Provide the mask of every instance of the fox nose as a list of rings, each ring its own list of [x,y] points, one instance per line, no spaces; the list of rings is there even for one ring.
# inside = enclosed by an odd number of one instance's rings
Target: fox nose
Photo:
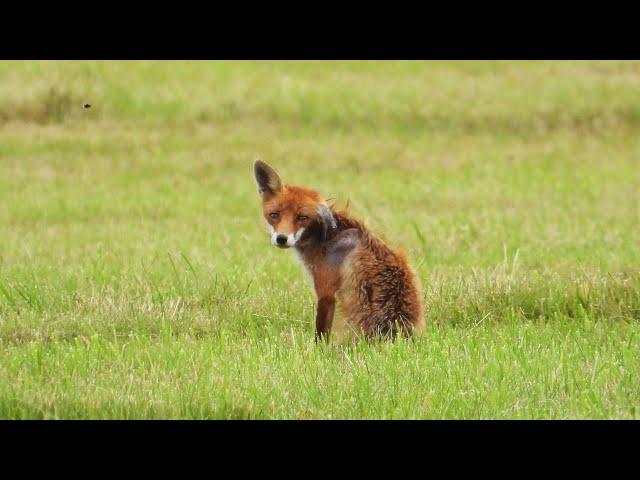
[[[287,243],[287,236],[283,235],[279,235],[276,237],[276,241],[278,245],[283,245]]]

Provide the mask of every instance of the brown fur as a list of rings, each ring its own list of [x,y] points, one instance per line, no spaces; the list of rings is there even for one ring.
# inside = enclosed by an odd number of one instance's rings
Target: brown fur
[[[410,335],[414,329],[422,331],[423,324],[420,282],[410,266],[404,253],[387,245],[380,239],[367,230],[363,224],[343,213],[335,213],[339,231],[348,228],[355,228],[359,231],[360,247],[355,249],[339,271],[341,280],[337,295],[341,310],[351,323],[359,326],[367,337],[382,335],[395,336],[398,330],[405,335]]]
[[[295,247],[312,278],[318,302],[316,316],[316,338],[327,337],[332,329],[336,299],[340,310],[349,325],[369,338],[378,337],[394,337],[399,333],[408,336],[423,329],[422,306],[419,280],[411,268],[404,253],[387,245],[365,227],[363,223],[350,216],[346,211],[337,211],[326,205],[318,192],[302,187],[282,184],[276,172],[263,162],[256,162],[255,175],[263,198],[263,213],[276,232],[287,234],[306,228]],[[335,218],[335,227],[326,225],[327,211]],[[278,212],[278,219],[270,218],[272,212]],[[299,221],[300,215],[307,218]],[[325,215],[320,214],[323,207]]]

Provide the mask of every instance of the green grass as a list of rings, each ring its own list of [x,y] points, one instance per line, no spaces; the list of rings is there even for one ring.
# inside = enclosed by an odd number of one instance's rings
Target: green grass
[[[0,62],[0,418],[639,418],[640,410],[640,62],[130,62]],[[292,253],[271,248],[262,220],[251,165],[257,156],[274,165],[286,181],[308,185],[350,206],[374,231],[407,251],[424,284],[427,332],[418,339],[387,344],[315,345],[313,341],[314,294]]]

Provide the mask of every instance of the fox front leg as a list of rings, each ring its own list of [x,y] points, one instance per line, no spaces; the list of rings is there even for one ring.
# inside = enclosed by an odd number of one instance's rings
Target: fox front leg
[[[316,318],[316,328],[315,341],[323,340],[328,341],[333,321],[335,309],[335,295],[327,295],[318,299]]]
[[[320,339],[328,340],[333,321],[335,309],[335,292],[340,283],[339,276],[339,270],[346,258],[352,251],[358,247],[359,243],[358,231],[355,229],[348,229],[341,232],[325,243],[325,267],[314,278],[318,300],[316,319],[316,342]]]
[[[315,292],[317,299],[316,324],[316,328],[315,339],[317,343],[320,340],[328,341],[332,326],[335,308],[335,294],[339,285],[339,278],[337,272],[324,263],[315,270],[313,275]]]

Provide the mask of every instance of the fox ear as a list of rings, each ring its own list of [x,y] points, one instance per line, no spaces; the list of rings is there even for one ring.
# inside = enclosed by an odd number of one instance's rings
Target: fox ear
[[[282,183],[278,174],[273,168],[266,163],[260,160],[256,160],[254,164],[254,174],[259,191],[260,194],[263,198],[274,194],[278,192],[282,189]]]
[[[320,216],[322,228],[322,240],[325,241],[331,237],[337,227],[335,219],[330,209],[324,204],[318,205],[317,210]]]

